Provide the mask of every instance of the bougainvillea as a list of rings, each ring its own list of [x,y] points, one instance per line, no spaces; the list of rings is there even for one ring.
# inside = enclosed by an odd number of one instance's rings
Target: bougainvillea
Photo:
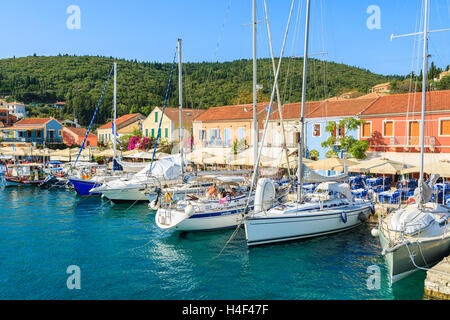
[[[128,146],[128,150],[132,150],[136,149],[141,150],[145,150],[149,149],[151,145],[151,141],[146,137],[141,138],[137,136],[132,136],[134,137],[130,138]]]

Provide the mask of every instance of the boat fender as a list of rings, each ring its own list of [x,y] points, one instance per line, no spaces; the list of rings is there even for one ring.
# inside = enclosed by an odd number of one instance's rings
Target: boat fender
[[[379,232],[378,228],[373,228],[371,231],[371,235],[374,237],[378,237],[379,233]]]
[[[347,221],[347,216],[345,212],[342,212],[341,215],[341,219],[345,224]]]
[[[259,212],[267,210],[273,207],[276,199],[276,195],[275,186],[272,180],[268,178],[263,178],[258,181],[255,193],[254,208],[254,212]]]
[[[195,211],[195,208],[191,205],[187,205],[185,208],[185,212],[187,216],[192,217],[190,216],[194,215]]]
[[[360,212],[358,215],[358,219],[362,222],[366,221],[367,217],[367,216],[364,212]]]
[[[158,200],[158,198],[155,198],[157,199],[151,201],[150,203],[150,207],[151,209],[156,211],[157,210],[160,208],[160,204]]]

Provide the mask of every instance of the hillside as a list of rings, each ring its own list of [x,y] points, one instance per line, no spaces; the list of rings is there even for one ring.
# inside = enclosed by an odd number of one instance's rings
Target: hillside
[[[66,101],[68,105],[61,111],[37,106],[28,108],[30,116],[47,115],[64,118],[72,118],[74,107],[81,124],[85,126],[89,123],[114,60],[106,57],[60,55],[51,57],[35,56],[0,60],[0,97],[6,97],[29,104],[43,104],[58,101]],[[198,108],[252,102],[252,60],[237,60],[232,62],[212,63],[184,63],[183,69],[184,106]],[[117,60],[118,66],[118,116],[132,112],[149,113],[155,105],[162,106],[172,63],[144,62]],[[399,78],[378,75],[366,70],[341,64],[311,59],[309,63],[307,90],[308,100],[316,100],[337,95],[349,89],[355,89],[364,94],[373,85]],[[302,59],[284,59],[280,75],[280,89],[283,102],[291,102],[300,101],[301,97]],[[258,101],[269,101],[273,78],[272,67],[269,59],[259,59],[258,64],[258,84],[263,85]],[[111,117],[113,85],[111,80],[106,91],[95,124],[103,123]],[[175,66],[168,102],[168,106],[178,106],[177,79],[178,72]]]

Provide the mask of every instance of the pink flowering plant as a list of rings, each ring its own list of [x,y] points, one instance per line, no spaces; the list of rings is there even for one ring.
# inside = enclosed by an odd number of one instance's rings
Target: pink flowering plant
[[[151,140],[146,137],[144,137],[134,136],[130,138],[128,146],[128,150],[132,150],[136,149],[141,150],[147,150],[151,147],[152,143]]]

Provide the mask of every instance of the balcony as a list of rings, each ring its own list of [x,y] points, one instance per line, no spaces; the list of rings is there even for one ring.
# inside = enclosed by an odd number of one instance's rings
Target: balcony
[[[62,143],[64,139],[60,138],[45,138],[47,139],[41,138],[29,138],[22,137],[18,138],[2,138],[1,142],[10,143],[32,143],[41,144],[45,142],[46,144],[57,143]]]

